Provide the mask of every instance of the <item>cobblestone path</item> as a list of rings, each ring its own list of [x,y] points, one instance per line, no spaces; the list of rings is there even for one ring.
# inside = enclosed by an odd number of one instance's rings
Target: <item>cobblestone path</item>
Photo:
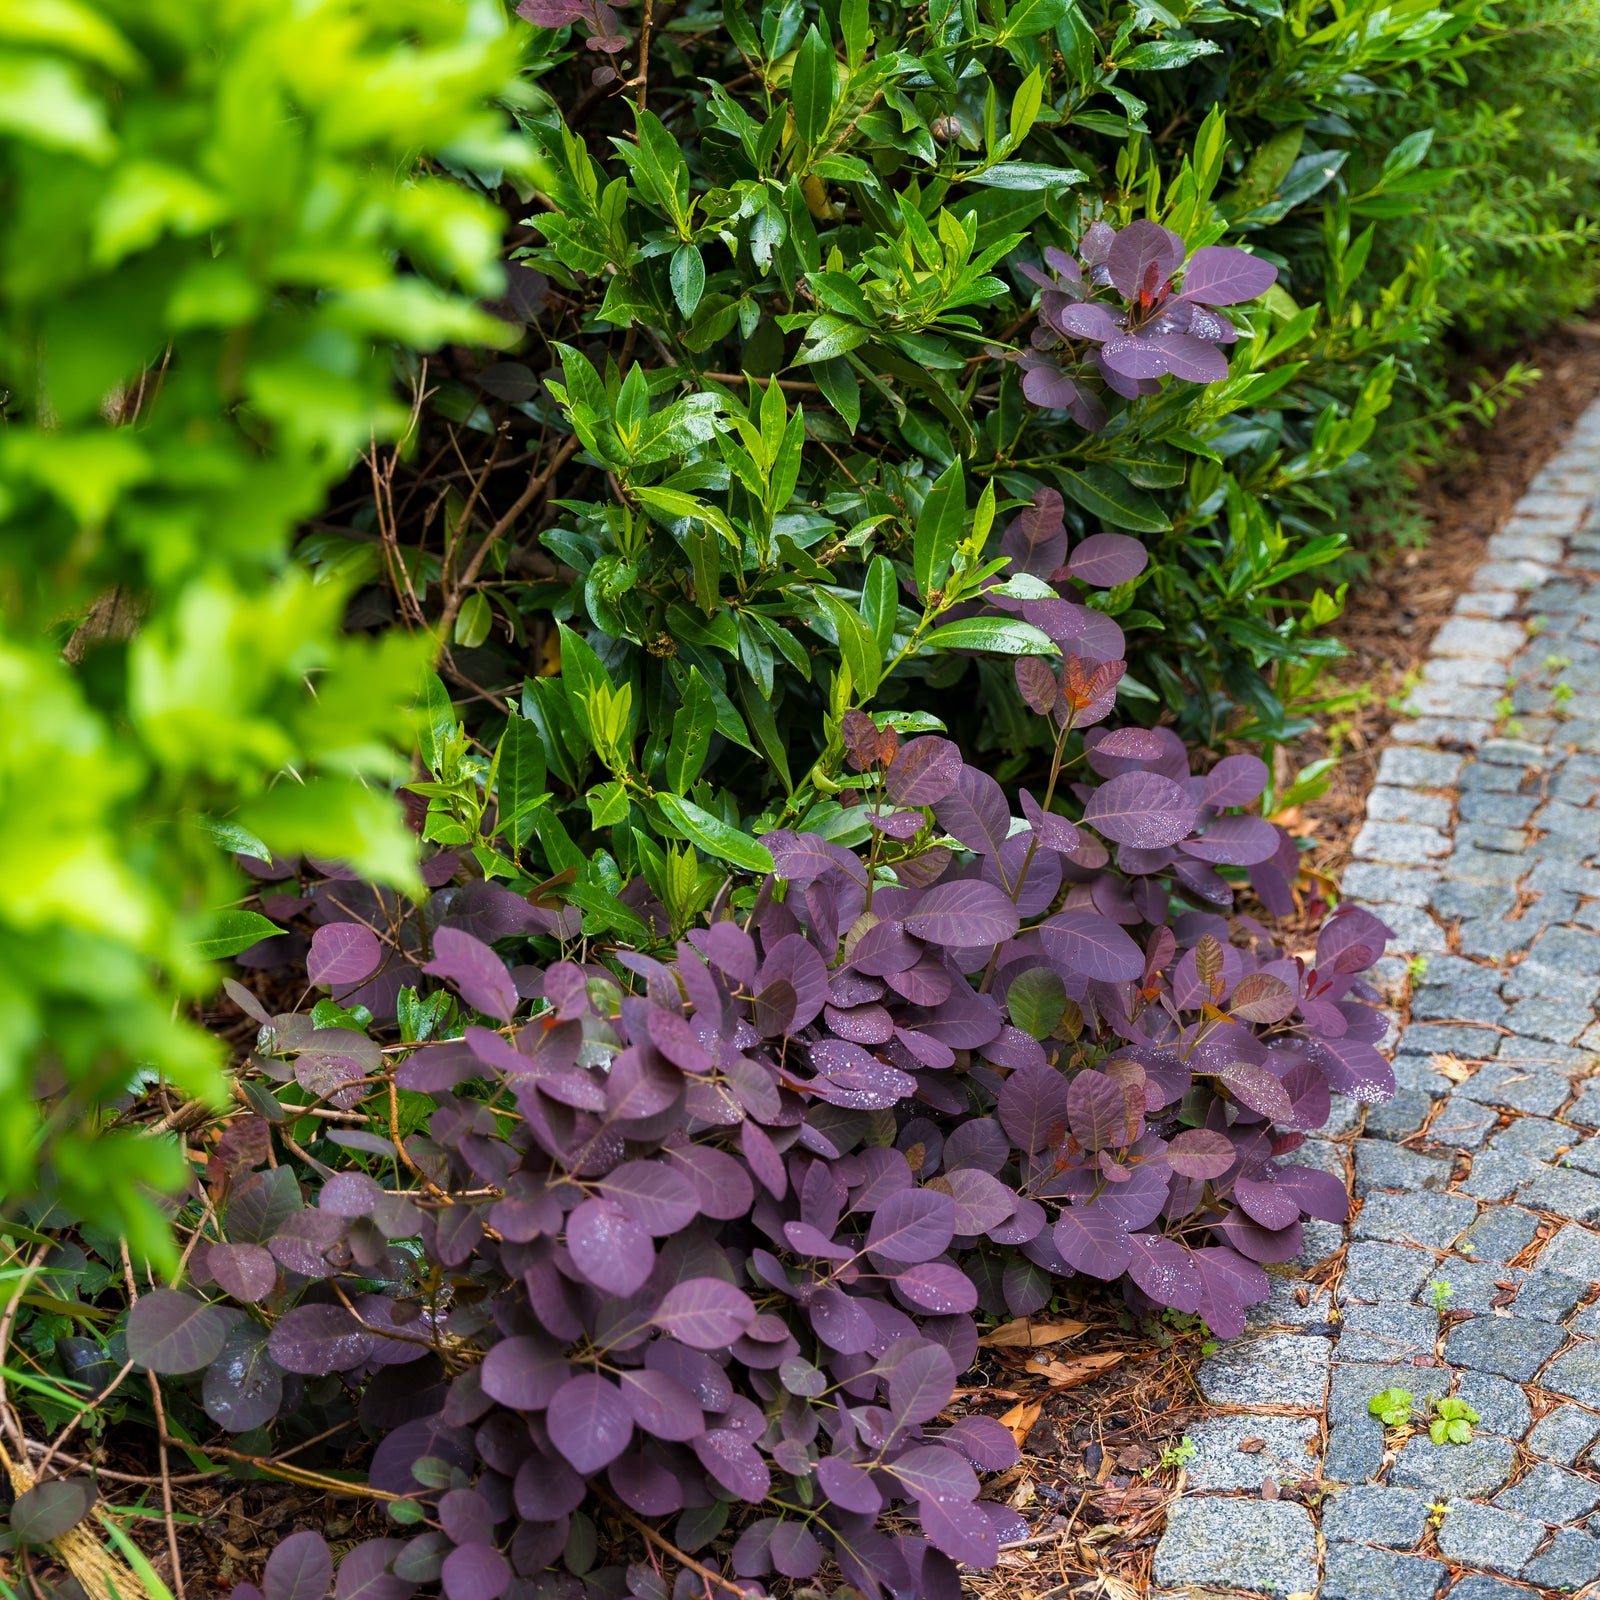
[[[1395,1043],[1396,1096],[1362,1115],[1354,1109],[1292,1157],[1347,1176],[1355,1213],[1347,1227],[1310,1221],[1300,1273],[1347,1245],[1339,1271],[1280,1277],[1247,1336],[1204,1362],[1198,1381],[1217,1412],[1192,1428],[1186,1486],[1155,1554],[1156,1587],[1319,1595],[1332,1600],[1498,1600],[1582,1590],[1600,1575],[1600,1075],[1600,829],[1600,404],[1523,497],[1443,629],[1380,769],[1344,892],[1377,912],[1397,934],[1379,977],[1397,1003],[1409,994],[1409,1020]],[[1420,1408],[1454,1395],[1480,1414],[1470,1442],[1435,1444],[1424,1425],[1406,1435],[1369,1414],[1370,1397],[1390,1387],[1409,1389]],[[1292,1486],[1316,1479],[1301,1503]]]

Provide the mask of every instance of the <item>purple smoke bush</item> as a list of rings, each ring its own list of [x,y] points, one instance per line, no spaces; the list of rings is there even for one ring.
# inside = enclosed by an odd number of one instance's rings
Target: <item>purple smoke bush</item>
[[[1118,231],[1098,220],[1085,230],[1077,259],[1054,246],[1044,251],[1048,274],[1025,262],[1018,269],[1042,289],[1038,323],[1031,337],[1033,349],[1020,356],[1025,397],[1045,409],[1065,409],[1085,430],[1098,431],[1106,425],[1106,410],[1099,394],[1085,385],[1083,345],[1094,347],[1087,358],[1110,389],[1128,399],[1160,392],[1159,378],[1169,375],[1203,385],[1228,377],[1224,347],[1238,341],[1237,328],[1215,308],[1254,300],[1276,282],[1277,268],[1238,248],[1204,246],[1185,261],[1185,243],[1177,233],[1143,218]]]
[[[1264,1268],[1301,1252],[1303,1215],[1341,1220],[1347,1199],[1338,1179],[1284,1159],[1327,1119],[1333,1092],[1375,1102],[1394,1086],[1378,1045],[1386,1026],[1358,975],[1381,955],[1387,932],[1368,912],[1341,908],[1325,925],[1310,964],[1283,951],[1254,919],[1189,908],[1168,923],[1171,894],[1223,909],[1234,893],[1221,869],[1248,869],[1269,902],[1294,873],[1294,843],[1246,807],[1268,778],[1259,758],[1231,755],[1198,775],[1171,731],[1100,727],[1122,664],[1067,652],[1059,671],[1032,657],[1016,667],[1022,693],[1056,737],[1050,788],[1012,808],[1000,786],[941,737],[899,738],[859,711],[841,729],[873,832],[859,851],[802,831],[765,835],[776,871],[725,896],[716,920],[657,952],[585,948],[574,920],[433,860],[434,895],[420,913],[343,875],[274,899],[280,915],[298,903],[318,926],[300,956],[341,1015],[271,1014],[240,984],[229,991],[258,1024],[251,1116],[235,1120],[212,1162],[226,1239],[195,1253],[196,1290],[146,1293],[126,1327],[129,1356],[158,1373],[191,1374],[210,1418],[239,1434],[301,1407],[330,1382],[357,1390],[373,1448],[368,1476],[408,1535],[360,1543],[339,1566],[336,1594],[397,1600],[436,1583],[449,1600],[587,1593],[664,1600],[653,1568],[595,1569],[597,1504],[661,1523],[691,1552],[728,1530],[736,1579],[810,1578],[828,1561],[863,1594],[959,1596],[958,1564],[988,1566],[1022,1519],[979,1498],[979,1475],[1014,1463],[1016,1444],[992,1418],[943,1416],[978,1347],[976,1317],[1032,1314],[1074,1276],[1120,1285],[1135,1309],[1190,1312],[1227,1338],[1268,1290]],[[332,1110],[377,1099],[373,1127],[334,1127],[313,1168],[269,1164],[272,1121],[304,1114],[273,1099],[270,1081],[293,1081]],[[319,1536],[295,1535],[272,1555],[264,1600],[319,1600],[335,1579]],[[408,1015],[410,1046],[384,1048],[350,1024],[357,1001],[378,1016]],[[1079,641],[1110,620],[1074,611],[1057,629]],[[431,1109],[409,1133],[396,1120],[400,1094]],[[419,1016],[444,1019],[458,1005],[456,1037],[430,1037]]]

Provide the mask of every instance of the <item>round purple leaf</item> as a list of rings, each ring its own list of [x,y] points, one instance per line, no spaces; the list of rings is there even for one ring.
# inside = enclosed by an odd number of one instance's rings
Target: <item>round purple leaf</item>
[[[613,1200],[597,1198],[584,1201],[568,1216],[566,1235],[572,1262],[588,1281],[607,1294],[630,1296],[643,1286],[656,1264],[649,1233]]]

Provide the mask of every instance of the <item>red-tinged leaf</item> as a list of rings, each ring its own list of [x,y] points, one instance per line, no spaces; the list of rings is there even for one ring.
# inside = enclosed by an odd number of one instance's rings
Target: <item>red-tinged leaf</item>
[[[223,1244],[210,1245],[205,1258],[207,1268],[223,1290],[235,1299],[248,1303],[255,1303],[270,1294],[277,1283],[278,1273],[277,1263],[268,1250],[256,1244]]]
[[[1255,972],[1244,976],[1235,987],[1229,1001],[1229,1008],[1233,1015],[1250,1022],[1270,1025],[1284,1020],[1293,1013],[1298,1002],[1295,991],[1280,978],[1269,973]]]
[[[1031,1153],[1061,1139],[1066,1131],[1068,1108],[1068,1079],[1053,1066],[1040,1064],[1019,1068],[1005,1080],[998,1099],[997,1114],[1002,1127],[1019,1149]]]
[[[1166,1159],[1174,1171],[1187,1178],[1203,1180],[1221,1177],[1231,1169],[1236,1159],[1234,1144],[1222,1132],[1201,1128],[1188,1128],[1174,1135],[1167,1148]]]
[[[311,1376],[322,1376],[355,1368],[372,1356],[377,1337],[366,1330],[342,1304],[313,1304],[299,1306],[285,1314],[273,1328],[268,1337],[269,1354],[285,1371]]]
[[[1072,1134],[1085,1149],[1095,1151],[1121,1147],[1129,1143],[1135,1131],[1129,1127],[1127,1097],[1122,1086],[1103,1073],[1084,1069],[1072,1079],[1067,1092],[1067,1121]]]
[[[899,806],[930,806],[943,798],[954,788],[963,766],[959,748],[948,740],[928,736],[911,740],[901,748],[888,769],[885,780],[889,795]]]

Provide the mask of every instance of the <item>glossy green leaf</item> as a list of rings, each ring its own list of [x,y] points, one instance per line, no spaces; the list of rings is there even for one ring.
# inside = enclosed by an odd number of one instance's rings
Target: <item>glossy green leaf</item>
[[[205,935],[193,942],[190,948],[199,957],[209,960],[229,958],[266,939],[282,933],[283,929],[258,912],[241,909],[227,909],[214,914]]]
[[[748,872],[762,874],[773,872],[774,865],[770,852],[759,842],[691,801],[672,795],[662,795],[657,798],[664,814],[681,833],[707,854]]]
[[[967,650],[1008,656],[1057,655],[1059,650],[1049,636],[1030,624],[1019,620],[972,617],[946,624],[932,631],[925,640],[927,646],[944,650]]]

